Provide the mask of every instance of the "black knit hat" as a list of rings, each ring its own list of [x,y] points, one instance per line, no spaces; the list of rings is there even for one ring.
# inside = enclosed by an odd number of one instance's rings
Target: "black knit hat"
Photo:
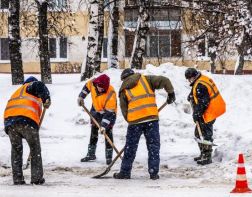
[[[196,77],[199,73],[195,68],[188,68],[185,72],[185,78],[188,79],[193,78],[191,77]]]
[[[123,71],[121,75],[121,80],[123,80],[127,78],[129,76],[134,74],[135,73],[131,68],[127,68],[124,70]]]

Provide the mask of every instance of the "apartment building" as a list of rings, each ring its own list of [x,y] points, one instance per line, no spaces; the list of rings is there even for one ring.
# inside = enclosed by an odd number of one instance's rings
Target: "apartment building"
[[[155,0],[153,6],[149,11],[150,12],[149,31],[147,37],[146,52],[144,58],[144,65],[150,63],[156,65],[166,62],[172,62],[176,65],[192,66],[196,65],[201,69],[205,69],[210,70],[209,46],[212,40],[205,39],[195,48],[188,50],[185,43],[188,39],[188,34],[184,29],[184,23],[188,23],[186,15],[189,13],[175,6],[165,5],[160,6],[160,0]],[[49,47],[52,72],[57,73],[69,73],[80,72],[81,65],[85,57],[86,51],[88,31],[88,22],[89,18],[87,1],[71,0],[52,0],[52,4],[49,9],[50,12],[49,17],[52,21],[56,15],[61,15],[61,19],[57,21],[51,22],[49,37]],[[119,46],[118,55],[119,63],[121,68],[128,67],[134,40],[134,31],[131,30],[137,26],[138,6],[138,0],[120,0]],[[24,71],[35,73],[40,72],[37,42],[37,34],[30,30],[33,33],[26,33],[29,31],[27,27],[22,27],[25,20],[21,12],[21,19],[22,54]],[[8,43],[8,0],[0,0],[0,68],[0,72],[10,72],[10,65]],[[108,9],[106,9],[105,18],[105,27],[101,69],[107,69],[107,59],[109,14]],[[234,70],[235,60],[235,55],[225,61],[225,69],[230,70]],[[223,70],[223,63],[217,61],[217,70]],[[249,60],[245,64],[245,70],[252,70]],[[200,52],[201,55],[196,57],[195,54]],[[57,31],[53,26],[58,24]],[[25,13],[30,12],[25,9]]]

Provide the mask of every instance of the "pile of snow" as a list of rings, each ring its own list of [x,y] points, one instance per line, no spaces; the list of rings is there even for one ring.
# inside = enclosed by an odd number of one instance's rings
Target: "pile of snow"
[[[121,182],[113,179],[103,180],[96,180],[89,178],[105,169],[104,137],[100,134],[97,149],[97,162],[81,163],[80,159],[86,154],[90,135],[89,117],[77,104],[77,97],[85,82],[79,82],[80,76],[76,74],[58,75],[53,75],[53,84],[48,86],[51,93],[52,105],[47,111],[40,131],[43,163],[45,171],[45,177],[48,185],[55,185],[55,190],[59,188],[71,192],[71,196],[79,196],[78,192],[74,195],[74,191],[84,190],[99,196],[99,192],[104,192],[109,188],[113,194],[127,188],[136,196],[150,195],[149,191],[154,191],[161,195],[168,194],[166,190],[175,191],[170,193],[175,196],[190,196],[187,189],[182,189],[180,194],[175,188],[193,188],[192,196],[201,195],[205,192],[194,188],[205,188],[212,185],[213,189],[217,185],[223,194],[231,189],[235,179],[237,155],[241,152],[245,154],[247,170],[249,173],[248,178],[252,178],[251,174],[252,154],[252,123],[251,119],[252,109],[250,102],[252,98],[251,86],[252,82],[251,76],[239,76],[217,75],[204,71],[202,73],[214,79],[227,105],[227,113],[219,118],[214,125],[214,133],[215,143],[219,145],[214,148],[214,163],[207,166],[197,166],[192,158],[200,153],[194,139],[194,124],[190,114],[184,112],[188,109],[187,97],[191,88],[184,77],[185,67],[177,67],[170,63],[156,67],[147,64],[146,70],[138,71],[146,75],[160,75],[168,77],[173,84],[176,95],[176,103],[168,106],[160,112],[161,159],[160,168],[161,179],[155,182],[149,180],[147,169],[147,152],[144,137],[141,138],[132,173],[132,180]],[[4,132],[3,117],[4,109],[10,96],[19,86],[11,86],[11,76],[7,74],[0,74],[0,90],[1,94],[0,115],[0,164],[10,165],[10,143],[8,137]],[[127,124],[123,118],[119,109],[116,123],[113,131],[115,144],[118,149],[122,148],[125,143]],[[11,170],[0,167],[0,184],[4,189],[0,196],[12,194],[10,187],[12,183]],[[122,70],[110,69],[104,72],[111,78],[111,83],[118,92],[121,84],[120,77]],[[160,90],[155,93],[159,107],[165,102],[167,95],[164,90]],[[117,162],[111,171],[107,176],[111,177],[112,173],[119,170],[121,162]],[[24,161],[30,151],[24,142]],[[91,107],[91,100],[90,95],[85,101],[86,106]],[[30,177],[30,173],[27,169],[24,175],[28,183]],[[45,191],[38,189],[43,193],[55,192],[52,188]],[[210,188],[205,196],[211,196]],[[27,194],[32,190],[26,188]],[[144,188],[139,190],[133,188],[137,187]]]

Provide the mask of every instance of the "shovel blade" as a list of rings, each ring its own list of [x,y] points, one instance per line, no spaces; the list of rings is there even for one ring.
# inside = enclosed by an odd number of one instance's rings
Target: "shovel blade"
[[[195,141],[201,144],[214,146],[218,146],[217,145],[210,141],[205,140],[201,140],[201,139],[195,137],[195,139],[194,137]]]

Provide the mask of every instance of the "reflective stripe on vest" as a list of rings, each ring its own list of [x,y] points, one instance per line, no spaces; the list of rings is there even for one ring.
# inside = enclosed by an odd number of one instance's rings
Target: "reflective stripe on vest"
[[[155,95],[151,88],[150,87],[146,78],[142,75],[139,80],[137,84],[134,88],[130,89],[125,89],[126,96],[128,101],[128,106],[127,121],[130,122],[136,121],[150,116],[158,116],[158,111],[155,99]]]
[[[98,95],[95,87],[92,80],[91,80],[87,82],[86,86],[89,90],[91,93],[92,100],[95,111],[101,113],[101,114],[105,113],[105,109],[106,111],[115,112],[116,114],[117,110],[117,105],[116,92],[115,92],[113,87],[110,85],[106,93],[104,93],[100,95]]]
[[[5,119],[9,117],[22,116],[28,117],[29,118],[36,122],[39,126],[41,112],[42,110],[42,103],[41,99],[34,96],[26,92],[27,87],[30,83],[29,84],[25,84],[18,89],[11,97],[9,100],[5,109],[4,116]]]
[[[201,75],[201,77],[197,80],[193,86],[193,95],[195,103],[198,104],[198,99],[196,93],[196,89],[198,84],[200,83],[207,87],[210,99],[210,102],[208,107],[204,113],[203,116],[205,123],[212,121],[224,113],[225,113],[226,109],[226,105],[220,93],[212,79],[208,78],[207,76]]]

